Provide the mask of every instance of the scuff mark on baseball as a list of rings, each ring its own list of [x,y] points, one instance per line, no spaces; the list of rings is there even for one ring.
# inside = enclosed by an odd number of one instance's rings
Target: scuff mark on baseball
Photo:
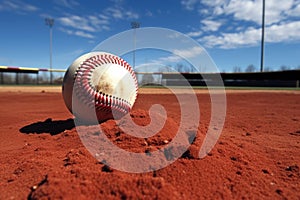
[[[115,55],[104,52],[90,52],[79,57],[70,65],[64,77],[62,89],[63,98],[66,106],[72,114],[83,122],[93,123],[100,122],[110,119],[118,119],[129,113],[137,97],[138,86],[135,74],[131,66],[123,59]]]

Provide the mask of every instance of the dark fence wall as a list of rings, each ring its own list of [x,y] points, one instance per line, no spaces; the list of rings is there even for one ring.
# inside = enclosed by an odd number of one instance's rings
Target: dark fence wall
[[[31,85],[38,84],[42,84],[46,85],[51,84],[61,85],[62,84],[63,76],[66,71],[65,69],[58,69],[36,68],[24,67],[8,66],[0,66],[0,84],[27,84]],[[52,74],[52,81],[50,78]]]
[[[179,86],[184,84],[183,77],[193,86],[206,86],[207,84],[211,86],[218,86],[220,81],[220,80],[224,82],[224,86],[230,86],[253,87],[299,87],[300,77],[300,70],[288,70],[290,71],[267,72],[240,73],[219,73],[221,74],[213,73],[205,73],[201,74],[193,73],[180,73],[182,74],[168,73],[162,74],[162,79],[165,80],[166,84],[169,85]]]
[[[226,86],[253,87],[299,87],[300,77],[300,70],[287,70],[289,71],[267,72],[239,73],[168,73],[137,73],[137,78],[142,85],[143,81],[147,83],[154,83],[158,85],[181,86],[186,84],[186,80],[193,86],[220,86],[220,82]],[[45,69],[29,68],[20,68],[10,67],[2,68],[0,67],[0,84],[49,84],[50,82],[49,76],[50,72]],[[57,70],[56,74],[54,74],[52,82],[54,84],[62,84],[64,70]],[[151,80],[147,79],[151,78]]]

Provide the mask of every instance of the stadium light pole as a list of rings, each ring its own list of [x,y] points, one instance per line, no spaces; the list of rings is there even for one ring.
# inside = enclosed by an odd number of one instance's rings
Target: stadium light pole
[[[50,27],[50,82],[51,86],[53,84],[53,80],[51,79],[53,79],[52,68],[52,28],[54,24],[54,19],[52,18],[45,18],[45,21],[46,25]]]
[[[261,58],[260,69],[261,67],[260,71],[263,72],[264,70],[264,43],[265,37],[264,39],[265,35],[265,0],[262,0],[262,25],[261,40]]]
[[[135,58],[136,44],[136,29],[140,27],[140,23],[136,21],[132,22],[131,23],[131,28],[134,29],[134,36],[133,41],[134,45],[133,60],[133,67],[135,70]]]

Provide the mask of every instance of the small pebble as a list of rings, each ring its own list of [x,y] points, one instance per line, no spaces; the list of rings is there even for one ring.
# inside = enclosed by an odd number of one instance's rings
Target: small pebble
[[[32,186],[32,190],[36,190],[38,187],[39,186],[36,185]]]

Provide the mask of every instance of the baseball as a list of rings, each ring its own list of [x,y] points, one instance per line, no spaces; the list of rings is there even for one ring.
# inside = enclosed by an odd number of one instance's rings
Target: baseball
[[[70,65],[64,77],[62,89],[63,98],[66,106],[73,115],[81,121],[86,122],[95,122],[95,119],[100,122],[110,119],[118,119],[127,114],[132,107],[136,99],[137,95],[138,86],[135,74],[130,65],[123,59],[115,55],[104,52],[90,52],[79,57]]]

